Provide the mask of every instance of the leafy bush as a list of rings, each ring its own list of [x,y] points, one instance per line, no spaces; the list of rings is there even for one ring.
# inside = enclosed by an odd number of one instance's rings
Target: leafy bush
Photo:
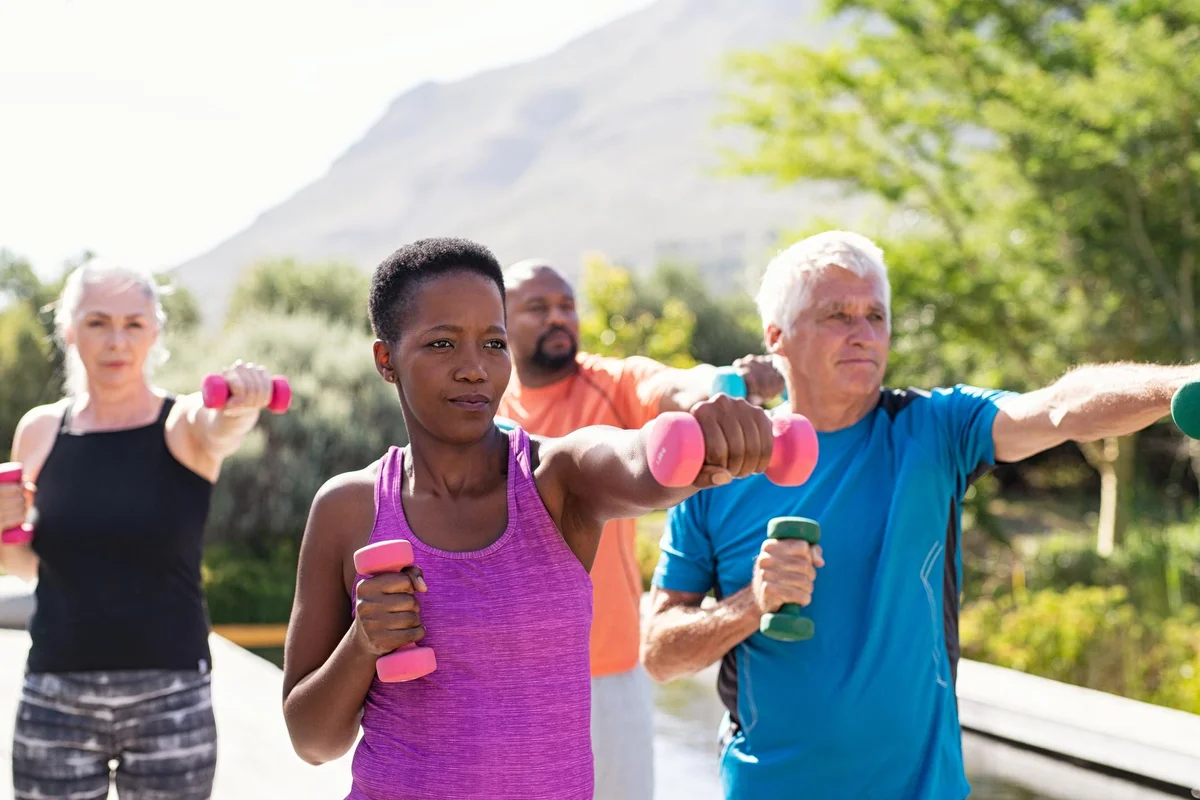
[[[203,572],[204,587],[212,624],[241,623],[282,623],[288,620],[293,602],[297,572],[298,548],[296,542],[286,540],[275,543],[266,555],[252,553],[241,547],[215,543],[206,548]]]
[[[370,280],[369,274],[351,264],[332,262],[304,264],[290,258],[264,259],[253,265],[240,280],[231,298],[226,324],[236,324],[263,312],[285,315],[301,315],[312,314],[370,333],[367,305]]]
[[[1196,525],[1177,525],[1164,528],[1144,527],[1130,530],[1123,548],[1107,559],[1098,555],[1090,537],[1054,536],[1039,541],[1024,558],[1026,584],[1030,590],[1049,589],[1062,590],[1072,586],[1122,586],[1127,588],[1131,604],[1141,612],[1163,616],[1178,612],[1185,604],[1200,605],[1200,528]]]
[[[1040,590],[1018,599],[1014,596],[976,601],[963,609],[960,628],[963,656],[1056,680],[1200,714],[1200,609],[1186,605],[1179,615],[1165,618],[1139,612],[1129,600],[1127,589],[1118,587],[1074,587],[1062,592]]]

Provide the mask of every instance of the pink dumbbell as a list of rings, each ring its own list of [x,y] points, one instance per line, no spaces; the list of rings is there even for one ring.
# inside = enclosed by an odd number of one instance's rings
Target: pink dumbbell
[[[228,383],[221,374],[209,374],[203,380],[201,387],[201,392],[204,405],[209,408],[220,409],[224,407],[230,395]],[[273,378],[271,400],[267,407],[272,413],[281,414],[287,411],[290,405],[291,397],[291,391],[290,386],[286,378],[278,376]]]
[[[705,456],[705,443],[700,425],[691,414],[684,412],[667,412],[657,417],[648,424],[647,456],[651,472],[660,484],[671,487],[684,487],[692,484],[701,471]],[[818,454],[818,443],[816,433],[810,421],[801,414],[790,413],[772,417],[772,427],[774,440],[771,458],[765,474],[774,483],[784,486],[799,486],[809,479],[815,467]]]
[[[13,545],[27,544],[33,539],[33,527],[27,523],[14,528],[0,532],[0,544]],[[0,464],[0,483],[13,483],[20,484],[23,479],[23,465],[17,461]]]
[[[415,643],[409,643],[378,659],[376,667],[379,680],[390,683],[410,681],[432,673],[436,668],[436,660],[434,652],[431,648],[419,646]],[[354,555],[355,568],[359,574],[371,576],[383,573],[398,572],[414,563],[412,546],[407,540],[389,540],[369,545],[358,550]]]

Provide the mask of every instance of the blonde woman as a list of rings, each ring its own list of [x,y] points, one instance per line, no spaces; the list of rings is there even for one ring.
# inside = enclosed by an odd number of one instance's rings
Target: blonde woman
[[[209,625],[200,579],[202,540],[212,491],[224,458],[235,452],[271,398],[271,378],[262,367],[238,362],[224,373],[231,395],[223,410],[206,409],[198,393],[176,397],[152,384],[152,370],[167,357],[161,341],[165,319],[154,277],[128,268],[89,263],[70,274],[56,308],[56,332],[66,360],[65,398],[28,411],[17,425],[11,459],[24,463],[25,492],[16,483],[0,487],[0,531],[28,519],[34,525],[32,544],[0,546],[0,568],[28,579],[37,578],[37,610],[30,624],[31,645],[13,744],[15,798],[104,800],[114,779],[121,800],[210,797],[216,763],[216,733],[210,693]]]

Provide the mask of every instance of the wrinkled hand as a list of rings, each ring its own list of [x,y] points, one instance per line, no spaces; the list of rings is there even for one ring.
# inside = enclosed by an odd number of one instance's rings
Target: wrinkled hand
[[[732,365],[746,383],[748,400],[758,406],[782,394],[786,388],[786,382],[776,366],[774,357],[769,355],[748,355],[734,361]]]
[[[774,613],[785,603],[795,603],[806,607],[811,601],[816,575],[816,569],[825,565],[820,547],[799,539],[766,539],[755,561],[752,583],[753,596],[761,613]]]
[[[765,471],[769,465],[773,444],[771,419],[763,409],[742,399],[720,394],[694,406],[690,412],[699,424],[704,437],[705,453],[704,463],[693,485],[700,489],[726,484],[734,479]]]
[[[356,591],[355,625],[360,643],[371,654],[381,656],[424,637],[425,629],[420,620],[420,604],[414,593],[427,591],[421,568],[410,565],[399,572],[379,574],[358,582]]]
[[[224,408],[224,412],[238,413],[257,412],[271,402],[273,386],[271,373],[263,366],[239,360],[222,373],[229,387],[229,398]]]
[[[6,531],[20,527],[27,519],[28,513],[33,501],[34,485],[30,483],[6,482],[0,484],[0,531]]]

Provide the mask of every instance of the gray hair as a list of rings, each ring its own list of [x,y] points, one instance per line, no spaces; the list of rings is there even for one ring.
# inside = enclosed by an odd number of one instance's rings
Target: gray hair
[[[793,323],[799,314],[809,304],[812,279],[831,268],[843,268],[862,278],[876,277],[882,283],[889,330],[891,321],[890,308],[890,286],[882,250],[869,239],[853,232],[834,230],[814,235],[792,245],[775,256],[766,268],[756,300],[764,329],[771,324],[784,328]]]
[[[75,323],[75,318],[87,287],[114,278],[126,281],[124,287],[134,286],[141,289],[154,304],[156,321],[160,334],[151,349],[144,364],[144,373],[148,379],[157,368],[167,361],[169,352],[162,343],[161,334],[167,322],[160,298],[170,290],[160,287],[151,273],[126,266],[92,259],[70,273],[54,306],[55,340],[64,353],[64,393],[69,396],[79,396],[87,391],[87,376],[85,367],[75,346],[67,344],[66,333]]]

